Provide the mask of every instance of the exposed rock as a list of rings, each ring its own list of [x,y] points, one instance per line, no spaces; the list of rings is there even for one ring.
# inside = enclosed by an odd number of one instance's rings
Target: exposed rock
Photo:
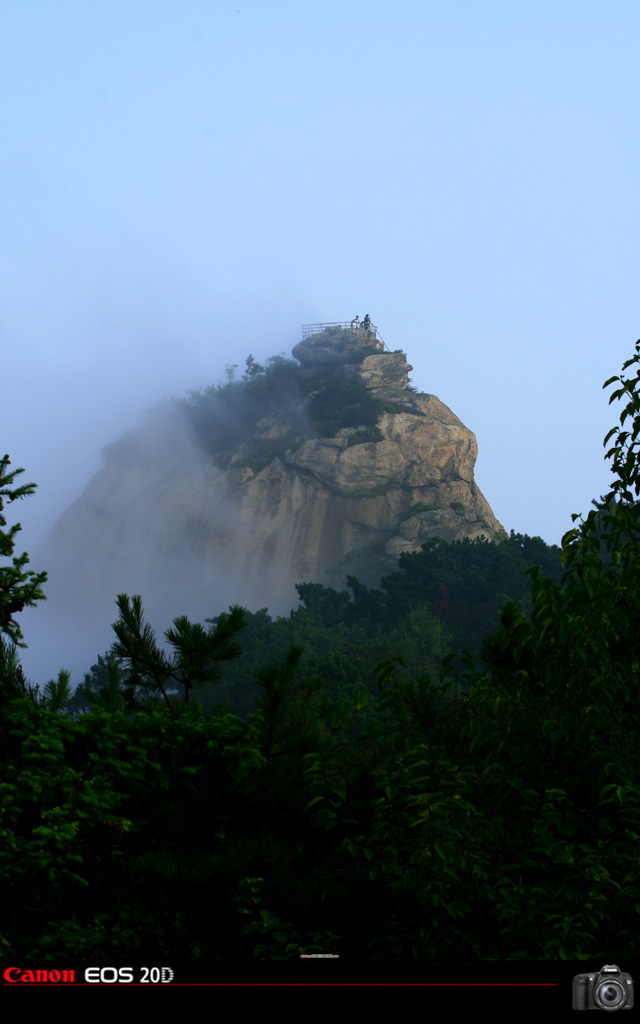
[[[320,333],[295,346],[293,354],[320,387],[333,380],[356,381],[382,404],[377,426],[344,426],[332,436],[311,436],[300,427],[315,392],[259,422],[253,435],[216,462],[193,444],[177,413],[167,413],[163,429],[140,440],[133,456],[116,460],[99,472],[59,521],[48,543],[50,579],[68,577],[80,603],[99,592],[112,604],[118,592],[141,593],[150,607],[159,602],[174,614],[215,615],[236,600],[252,608],[268,606],[271,612],[285,612],[296,603],[295,583],[315,580],[343,588],[347,573],[354,573],[365,582],[377,583],[381,575],[394,569],[401,552],[416,550],[430,537],[495,539],[507,535],[474,482],[477,439],[436,396],[408,391],[406,355],[382,351],[381,343],[361,329]]]
[[[366,388],[371,390],[386,387],[401,389],[407,388],[409,372],[414,368],[408,364],[404,353],[384,353],[368,355],[364,358],[361,363],[356,365],[348,364],[341,367],[342,374],[346,379],[359,380]]]
[[[292,350],[292,355],[304,366],[327,366],[352,361],[360,361],[365,355],[384,351],[384,343],[373,334],[362,329],[343,329],[339,327],[332,327],[312,335],[297,344]]]

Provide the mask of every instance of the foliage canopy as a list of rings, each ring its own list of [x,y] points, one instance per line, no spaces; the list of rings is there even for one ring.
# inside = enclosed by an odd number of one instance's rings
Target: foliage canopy
[[[75,718],[30,700],[0,700],[0,879],[6,894],[0,918],[0,957],[79,957],[103,961],[144,950],[184,959],[285,959],[328,949],[350,960],[459,961],[494,959],[628,960],[640,951],[640,636],[640,341],[610,398],[625,402],[619,425],[605,438],[616,479],[609,494],[563,537],[560,580],[539,564],[529,569],[531,609],[511,599],[502,604],[497,628],[484,640],[481,658],[444,656],[436,673],[408,677],[398,656],[379,659],[375,697],[362,689],[330,699],[323,686],[331,677],[306,674],[299,644],[261,665],[257,675],[259,699],[245,722],[221,706],[206,718],[195,703],[142,703],[134,715],[121,706],[101,707]],[[170,677],[188,692],[236,652],[232,615],[207,633],[179,618],[165,635],[175,649],[174,660],[160,655],[138,599],[120,595],[117,635],[121,654],[138,686],[165,692]],[[302,584],[306,612],[337,632],[357,606],[370,622],[394,593],[420,594],[419,572],[376,592],[352,584],[353,598]]]

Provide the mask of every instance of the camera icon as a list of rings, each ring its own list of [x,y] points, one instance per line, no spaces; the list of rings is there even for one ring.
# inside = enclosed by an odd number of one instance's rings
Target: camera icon
[[[573,994],[572,1007],[576,1010],[598,1009],[608,1011],[627,1010],[633,1008],[634,998],[633,980],[629,974],[621,971],[617,965],[604,965],[600,972],[593,974],[580,974],[575,976],[573,980]]]

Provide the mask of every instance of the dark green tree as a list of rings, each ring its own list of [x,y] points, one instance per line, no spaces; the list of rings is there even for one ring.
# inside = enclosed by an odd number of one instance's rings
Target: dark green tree
[[[34,606],[37,601],[47,599],[40,586],[47,581],[47,572],[37,573],[24,570],[29,561],[28,555],[25,551],[20,557],[13,556],[11,566],[0,566],[0,632],[8,635],[17,646],[25,647],[23,635],[13,616],[23,610],[25,606]],[[15,546],[15,536],[21,529],[20,523],[14,524],[7,534],[2,528],[6,525],[6,520],[2,513],[4,506],[3,499],[8,499],[9,503],[34,493],[37,484],[31,483],[17,487],[13,486],[16,477],[25,471],[22,467],[8,473],[11,462],[7,454],[0,461],[0,556],[7,558],[12,557]]]
[[[186,616],[177,617],[164,635],[175,652],[171,658],[157,645],[154,630],[144,619],[140,595],[130,598],[124,593],[116,598],[121,617],[112,625],[118,641],[112,647],[113,653],[130,672],[129,683],[142,690],[161,694],[167,706],[172,707],[168,692],[177,686],[183,688],[185,705],[189,705],[191,691],[219,679],[222,672],[220,662],[238,657],[242,652],[236,637],[245,624],[245,612],[239,605],[232,606],[228,614],[221,614],[208,630],[198,623],[191,623]]]
[[[64,670],[60,672],[57,681],[49,680],[41,694],[40,687],[28,682],[20,665],[17,648],[26,646],[21,629],[13,617],[27,606],[34,606],[37,601],[47,599],[40,586],[47,581],[47,572],[24,571],[30,559],[25,551],[19,558],[13,555],[16,534],[21,530],[21,524],[15,523],[7,533],[1,528],[7,525],[2,513],[4,506],[3,499],[8,499],[9,503],[34,493],[37,484],[31,483],[16,487],[14,483],[16,477],[25,471],[22,467],[8,473],[11,462],[7,454],[0,461],[0,556],[13,559],[10,566],[0,566],[0,701],[13,702],[23,699],[33,705],[40,705],[55,711],[62,709],[66,704],[71,693],[69,681],[70,673]],[[9,637],[8,643],[1,634]]]
[[[142,710],[149,711],[163,704],[161,694],[140,690],[130,680],[130,676],[113,653],[107,652],[105,656],[99,655],[96,664],[92,665],[90,673],[85,673],[83,682],[77,687],[68,705],[68,710],[73,713],[82,713],[100,707],[110,711],[121,710],[132,713]]]
[[[376,956],[424,959],[576,959],[625,957],[638,950],[640,797],[640,502],[640,341],[634,358],[624,363],[634,374],[609,379],[621,383],[609,401],[627,399],[619,423],[604,439],[616,476],[610,495],[562,538],[564,576],[559,584],[537,568],[531,569],[532,609],[529,615],[511,601],[503,606],[498,628],[483,646],[483,667],[467,662],[465,701],[444,706],[434,718],[415,686],[408,686],[389,665],[381,704],[394,749],[374,772],[380,798],[374,801],[372,823],[345,844],[371,882],[370,905],[384,909],[384,918],[367,920]],[[447,683],[448,659],[444,660],[441,683]]]
[[[264,366],[257,362],[253,356],[254,355],[249,355],[245,362],[245,372],[243,373],[242,380],[244,383],[248,383],[257,377],[264,373]]]

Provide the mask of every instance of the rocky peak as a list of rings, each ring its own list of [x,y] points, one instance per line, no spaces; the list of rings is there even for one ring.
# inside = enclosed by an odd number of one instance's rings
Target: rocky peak
[[[118,592],[165,595],[164,606],[199,617],[216,614],[234,601],[283,613],[296,604],[295,583],[320,582],[343,588],[348,572],[371,584],[396,567],[400,553],[415,550],[434,535],[449,541],[484,536],[491,541],[507,535],[474,481],[477,446],[475,435],[435,396],[407,389],[409,366],[403,351],[389,352],[374,332],[333,326],[309,335],[292,349],[298,365],[286,364],[297,390],[261,415],[256,413],[252,425],[229,449],[206,444],[217,439],[215,424],[223,424],[233,402],[248,401],[254,382],[231,392],[218,388],[203,392],[200,410],[209,416],[210,436],[194,445],[185,426],[195,414],[191,407],[169,415],[155,445],[147,430],[144,446],[115,447],[110,461],[88,485],[83,495],[61,518],[50,537],[49,552],[73,581],[76,596],[92,577],[112,602]],[[277,386],[283,366],[264,371],[262,383]],[[173,431],[176,443],[166,444]]]
[[[385,351],[384,342],[378,338],[375,330],[367,331],[362,328],[344,328],[337,326],[331,326],[310,335],[293,347],[292,354],[301,364],[306,378],[312,380],[325,381],[332,376],[361,383],[367,389],[373,390],[383,387],[406,388],[409,373],[413,368],[408,364],[405,353]]]

